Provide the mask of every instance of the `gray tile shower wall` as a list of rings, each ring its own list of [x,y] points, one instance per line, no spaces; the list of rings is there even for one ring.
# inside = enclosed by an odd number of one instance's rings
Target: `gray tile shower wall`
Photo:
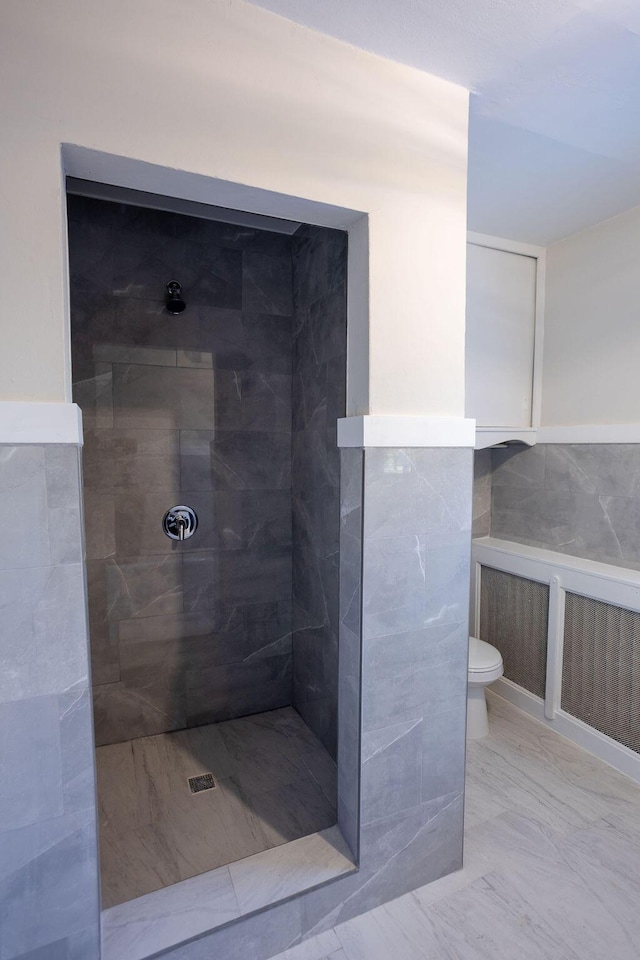
[[[337,737],[339,610],[340,460],[336,439],[337,419],[346,415],[346,297],[347,235],[340,231],[304,226],[293,236],[293,274],[294,314],[292,486],[293,506],[293,704],[330,753],[336,757]]]
[[[169,960],[231,960],[241,954],[245,960],[261,960],[462,866],[463,803],[467,661],[467,618],[472,508],[472,451],[468,449],[367,449],[342,452],[342,544],[351,567],[342,580],[341,626],[356,631],[362,609],[362,644],[361,711],[358,679],[341,689],[340,764],[344,731],[343,699],[362,723],[362,757],[357,759],[361,785],[360,859],[358,872],[163,954]],[[359,675],[360,643],[344,648],[341,636],[341,657],[348,656],[340,682]],[[360,543],[362,566],[357,561]]]
[[[82,408],[85,433],[84,489],[96,735],[99,745],[290,705],[292,688],[291,621],[291,526],[292,259],[290,237],[215,222],[72,196],[69,200],[69,220],[74,398]],[[192,505],[200,518],[196,535],[182,544],[167,539],[160,526],[165,511],[177,502]],[[174,278],[181,282],[187,309],[176,317],[164,308],[165,285]]]
[[[361,740],[361,662],[363,481],[364,455],[362,449],[344,448],[341,452],[340,501],[340,610],[338,674],[338,726],[339,732],[337,757],[338,773],[338,824],[356,860],[359,856]]]
[[[94,767],[81,521],[79,451],[75,445],[0,446],[0,488],[9,496],[13,522],[7,522],[0,547],[0,616],[2,623],[3,668],[0,683],[0,959],[98,957],[99,915]]]
[[[580,557],[636,568],[640,568],[640,444],[539,444],[531,448],[511,448],[493,451],[491,534],[495,537],[524,543]]]

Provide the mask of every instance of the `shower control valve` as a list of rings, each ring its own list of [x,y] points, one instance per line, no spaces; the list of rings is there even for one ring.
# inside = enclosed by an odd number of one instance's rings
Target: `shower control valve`
[[[164,516],[162,524],[164,532],[171,539],[182,541],[191,537],[196,531],[198,524],[198,520],[196,512],[191,507],[184,505],[178,505],[171,508]]]

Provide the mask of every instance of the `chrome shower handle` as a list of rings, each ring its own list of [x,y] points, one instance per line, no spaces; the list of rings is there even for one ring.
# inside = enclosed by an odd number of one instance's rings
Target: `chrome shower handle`
[[[170,538],[181,542],[191,537],[196,531],[198,524],[198,518],[193,508],[185,505],[178,505],[171,508],[164,516],[162,523],[164,533]]]

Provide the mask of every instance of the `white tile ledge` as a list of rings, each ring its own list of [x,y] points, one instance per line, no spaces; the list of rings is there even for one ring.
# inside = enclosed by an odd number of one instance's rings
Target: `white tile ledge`
[[[233,923],[276,903],[286,900],[356,870],[339,828],[335,826],[328,829],[273,848],[108,909],[102,912],[102,960],[147,960],[163,951]]]
[[[531,446],[538,444],[640,444],[640,423],[630,423],[626,424],[597,424],[542,426],[526,428],[516,427],[477,427],[475,449],[483,449],[511,441],[516,441]]]
[[[466,447],[473,448],[475,443],[475,420],[466,418],[417,416],[396,416],[364,415],[338,419],[338,447],[408,447],[412,448],[427,447]]]
[[[77,404],[71,403],[0,401],[0,444],[16,445],[33,444],[82,444],[83,440],[81,411]]]

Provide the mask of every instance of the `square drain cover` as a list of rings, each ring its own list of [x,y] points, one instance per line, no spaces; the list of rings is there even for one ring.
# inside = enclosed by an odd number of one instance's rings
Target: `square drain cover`
[[[195,794],[215,788],[215,782],[212,773],[207,773],[188,778],[189,787],[192,793]]]

